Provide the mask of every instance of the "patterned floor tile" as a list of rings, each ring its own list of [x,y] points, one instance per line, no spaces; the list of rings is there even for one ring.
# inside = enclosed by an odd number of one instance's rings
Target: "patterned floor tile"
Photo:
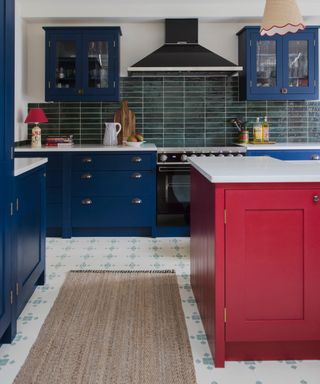
[[[3,345],[0,349],[0,384],[11,384],[24,361],[55,299],[64,280],[66,272],[72,269],[146,270],[174,269],[178,276],[178,282],[189,335],[192,349],[198,384],[320,384],[320,361],[253,361],[227,362],[225,369],[215,369],[199,314],[190,285],[189,278],[190,269],[189,260],[189,238],[106,238],[75,238],[69,239],[47,238],[47,260],[46,285],[37,288],[18,320],[18,334],[11,345]]]

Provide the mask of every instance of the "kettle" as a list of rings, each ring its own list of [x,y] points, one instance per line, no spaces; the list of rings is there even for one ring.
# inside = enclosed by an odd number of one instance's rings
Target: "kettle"
[[[121,130],[121,124],[119,123],[109,123],[105,122],[105,132],[104,134],[103,145],[108,146],[115,146],[118,144],[117,137],[117,136]],[[118,125],[118,130],[117,128]]]

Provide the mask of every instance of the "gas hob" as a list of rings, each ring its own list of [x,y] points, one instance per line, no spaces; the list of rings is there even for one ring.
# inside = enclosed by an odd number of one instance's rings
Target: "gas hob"
[[[174,147],[158,148],[157,151],[158,164],[168,164],[187,163],[189,157],[224,157],[228,156],[233,157],[240,157],[245,156],[246,152],[246,147],[229,146],[221,147]]]

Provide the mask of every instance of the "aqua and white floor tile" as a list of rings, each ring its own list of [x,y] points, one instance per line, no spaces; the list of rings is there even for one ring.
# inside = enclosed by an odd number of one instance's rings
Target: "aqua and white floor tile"
[[[182,301],[194,359],[198,384],[320,384],[320,361],[280,361],[262,362],[252,361],[227,363],[225,369],[218,369],[214,368],[204,332],[199,315],[189,283],[189,238],[183,238],[74,238],[70,239],[51,238],[47,240],[47,274],[46,285],[37,289],[18,320],[18,333],[12,345],[3,345],[0,349],[0,384],[10,384],[19,370],[36,338],[40,328],[54,301],[67,271],[73,269],[122,269],[126,270],[175,269],[177,273]]]

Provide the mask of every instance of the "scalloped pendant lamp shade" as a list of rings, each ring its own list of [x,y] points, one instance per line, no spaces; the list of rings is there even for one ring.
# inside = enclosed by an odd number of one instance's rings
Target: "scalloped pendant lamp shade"
[[[305,27],[303,20],[295,0],[266,0],[265,8],[260,30],[260,34],[262,35],[272,36],[276,34],[283,35],[289,32],[295,33],[299,30],[303,30]]]

